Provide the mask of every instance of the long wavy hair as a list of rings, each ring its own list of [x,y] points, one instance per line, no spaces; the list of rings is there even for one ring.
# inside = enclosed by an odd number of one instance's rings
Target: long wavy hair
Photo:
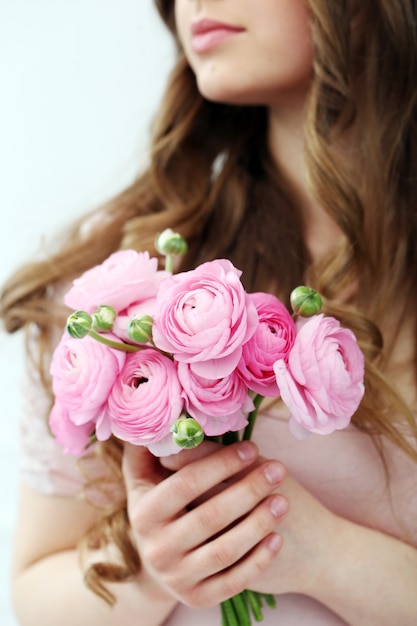
[[[411,409],[384,375],[397,330],[406,318],[413,321],[417,343],[417,147],[417,0],[309,0],[314,53],[312,76],[305,123],[306,163],[312,193],[342,230],[342,242],[315,266],[304,243],[304,216],[288,195],[267,147],[268,111],[264,106],[241,107],[209,102],[198,93],[195,77],[184,56],[176,34],[173,0],[155,0],[159,13],[177,41],[178,58],[154,123],[149,167],[126,190],[103,207],[78,222],[47,259],[25,265],[10,278],[3,290],[0,311],[9,333],[25,327],[31,340],[32,354],[46,387],[50,388],[48,369],[54,328],[62,326],[66,313],[55,294],[75,277],[119,248],[152,249],[155,234],[168,226],[183,233],[190,244],[181,269],[189,269],[201,261],[226,256],[242,269],[247,290],[271,290],[285,300],[292,287],[307,281],[323,294],[326,310],[355,331],[366,358],[366,395],[353,421],[358,428],[370,434],[377,445],[387,438],[417,462],[416,423]],[[96,563],[86,571],[87,584],[110,603],[114,599],[106,588],[106,582],[127,580],[136,574],[141,563],[130,539],[125,497],[103,509],[100,521],[85,538],[84,546],[104,546],[111,542],[119,548],[123,565]],[[107,485],[115,481],[122,487],[121,466],[122,444],[114,439],[97,447],[97,452],[107,460],[109,471]],[[387,312],[394,303],[397,316],[387,324]],[[355,284],[355,294],[347,300],[346,286]],[[417,373],[417,348],[414,344],[414,369]]]

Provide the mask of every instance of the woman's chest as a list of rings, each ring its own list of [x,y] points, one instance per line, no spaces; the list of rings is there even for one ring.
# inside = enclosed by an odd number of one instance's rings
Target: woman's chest
[[[384,462],[370,438],[353,427],[326,436],[312,435],[302,441],[295,439],[288,429],[287,421],[280,411],[259,415],[253,437],[259,446],[262,455],[269,458],[276,458],[283,462],[288,472],[332,511],[351,520],[396,536],[417,545],[417,465],[388,442],[384,447]]]

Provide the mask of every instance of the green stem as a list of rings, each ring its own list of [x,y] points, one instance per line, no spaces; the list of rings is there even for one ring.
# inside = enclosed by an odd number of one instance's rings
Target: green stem
[[[221,603],[223,619],[223,623],[227,626],[240,626],[235,610],[234,606],[230,598]]]
[[[120,342],[113,341],[98,333],[92,330],[90,330],[88,334],[91,337],[101,343],[115,349],[131,353],[139,351],[141,349],[140,347]]]
[[[168,272],[172,274],[173,272],[173,255],[171,254],[166,254],[165,259],[165,270]]]
[[[254,399],[254,405],[255,407],[253,411],[249,414],[248,419],[248,424],[245,429],[243,436],[243,440],[250,440],[252,434],[256,419],[258,411],[264,396],[257,394]]]
[[[276,608],[276,602],[275,597],[271,594],[262,594],[262,598],[265,599],[265,600],[267,604],[270,608]]]
[[[226,610],[223,602],[220,604],[221,610],[221,614],[222,622],[221,620],[222,626],[228,626],[228,623]]]
[[[231,444],[236,443],[239,441],[239,433],[236,431],[227,431],[222,437],[222,444],[226,446]]]
[[[246,594],[254,616],[255,620],[259,622],[263,620],[261,598],[261,594],[254,592],[250,590],[246,590]]]
[[[238,620],[239,626],[251,626],[251,620],[248,606],[245,599],[244,592],[236,595],[231,598],[231,601],[234,607]]]

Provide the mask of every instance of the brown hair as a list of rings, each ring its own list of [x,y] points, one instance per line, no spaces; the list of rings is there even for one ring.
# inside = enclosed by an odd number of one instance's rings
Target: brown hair
[[[417,336],[417,271],[417,91],[414,84],[417,73],[417,3],[413,0],[309,0],[315,56],[306,123],[306,162],[313,192],[344,233],[343,243],[318,265],[313,267],[303,240],[303,216],[286,194],[267,147],[268,117],[265,107],[241,107],[209,102],[198,93],[195,78],[178,44],[178,59],[154,124],[150,165],[127,190],[96,212],[77,223],[67,238],[48,259],[24,266],[5,285],[0,306],[6,329],[11,332],[23,327],[37,329],[38,365],[46,373],[52,325],[62,324],[64,312],[53,298],[54,288],[66,283],[119,248],[152,249],[155,233],[167,227],[180,231],[189,241],[189,253],[183,263],[184,270],[212,257],[229,257],[241,270],[248,290],[272,290],[285,300],[292,287],[307,280],[323,294],[327,310],[355,331],[366,357],[366,395],[353,423],[379,440],[384,435],[417,461],[416,447],[409,435],[416,436],[416,425],[410,408],[383,376],[395,331],[390,332],[385,318],[391,302],[397,306],[396,325],[400,325],[406,317],[413,321]],[[127,566],[94,565],[87,574],[89,585],[110,601],[103,582],[126,579],[137,571],[139,564],[129,538],[125,501],[104,514],[102,521],[90,536],[96,543],[116,542]],[[157,9],[175,37],[172,0],[156,0]],[[100,448],[115,462],[111,466],[120,471],[121,445],[112,440]],[[348,302],[344,294],[348,283],[356,284],[355,298]],[[417,351],[414,345],[415,371]]]

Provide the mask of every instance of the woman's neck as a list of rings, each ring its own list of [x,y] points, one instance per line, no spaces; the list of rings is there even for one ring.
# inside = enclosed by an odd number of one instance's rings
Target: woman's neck
[[[272,157],[283,180],[288,194],[293,202],[299,206],[304,217],[304,238],[313,262],[317,261],[329,252],[341,235],[341,231],[332,218],[327,214],[314,197],[309,184],[305,162],[304,143],[304,106],[293,103],[291,107],[270,108],[269,121],[269,145]]]

